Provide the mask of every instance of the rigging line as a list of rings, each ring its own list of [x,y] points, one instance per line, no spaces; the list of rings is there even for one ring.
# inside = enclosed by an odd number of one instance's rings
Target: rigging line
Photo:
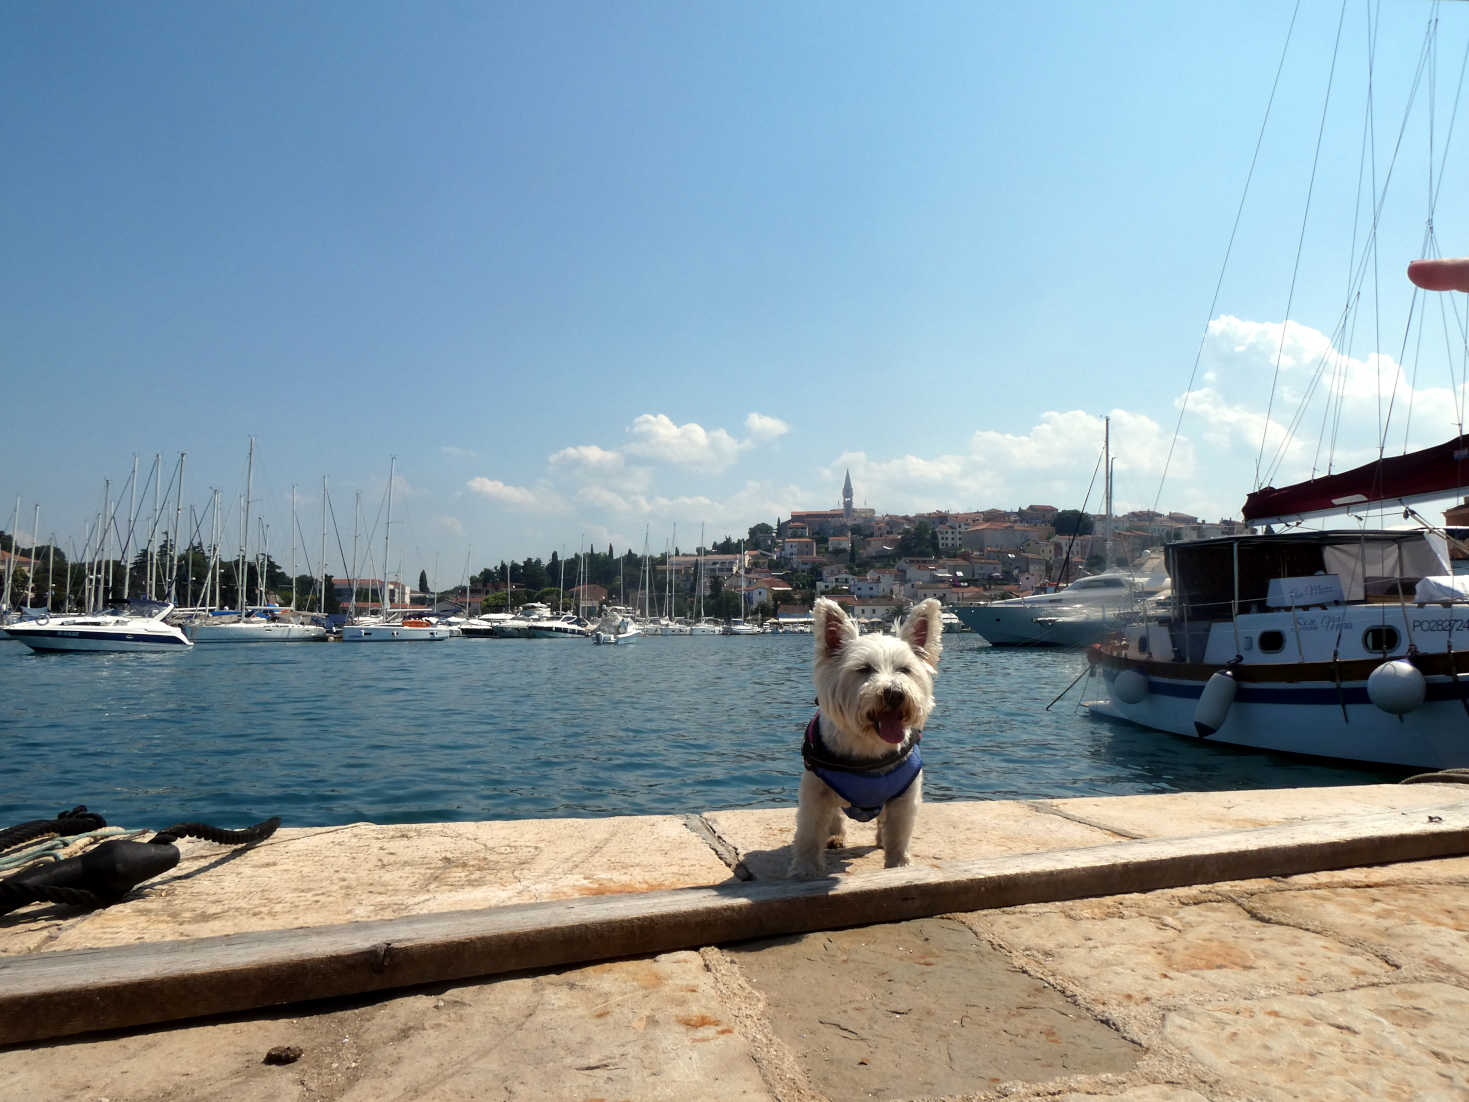
[[[331,499],[330,494],[326,494],[326,501],[331,517],[333,531],[339,552],[339,559],[345,565],[348,560],[343,546],[340,532],[335,515],[334,506]],[[355,577],[349,579],[355,596]],[[352,571],[355,575],[355,562]]]
[[[1426,69],[1432,54],[1432,46],[1436,39],[1436,18],[1430,18],[1425,30],[1424,42],[1420,52],[1409,95],[1391,157],[1388,164],[1377,215],[1374,221],[1373,239],[1375,243],[1382,205],[1385,201],[1413,108],[1422,85]],[[1387,433],[1390,427],[1397,389],[1396,384],[1390,397],[1387,418],[1380,426],[1379,459],[1385,451]],[[1374,291],[1376,291],[1376,249],[1374,243]]]
[[[1337,362],[1336,345],[1347,319],[1344,314],[1329,337],[1326,350],[1317,358],[1315,369],[1296,407],[1295,411],[1269,464],[1264,471],[1266,479],[1271,479],[1286,459],[1290,444],[1304,420],[1311,402],[1319,388],[1328,366]],[[1313,478],[1319,456],[1319,450],[1313,462]]]
[[[1280,81],[1300,7],[1301,0],[1296,0],[1258,134],[1253,154],[1243,187],[1203,331],[1201,335],[1186,389],[1181,400],[1178,418],[1165,460],[1152,510],[1157,511],[1187,407],[1200,364],[1203,350],[1221,293],[1223,281],[1237,236]]]
[[[1341,403],[1333,401],[1333,396],[1341,393],[1342,386],[1344,355],[1338,348],[1337,335],[1342,334],[1348,322],[1350,306],[1343,312],[1331,340],[1331,345],[1326,354],[1332,368],[1323,405],[1322,425],[1318,432],[1317,448],[1312,463],[1312,478],[1316,477],[1321,465],[1322,450],[1326,443],[1328,426],[1331,422],[1331,415],[1334,405],[1339,409]],[[1327,452],[1326,466],[1328,474],[1334,455],[1335,435]]]
[[[1060,570],[1055,581],[1058,585],[1063,582],[1071,560],[1071,552],[1080,533],[1081,524],[1079,517],[1075,524],[1065,551]],[[1096,476],[1102,464],[1105,454],[1105,450],[1098,456],[1081,509],[1082,515],[1087,515],[1090,495],[1095,485]]]
[[[1437,180],[1431,183],[1430,219],[1428,226],[1428,236],[1432,252],[1424,255],[1440,256],[1433,219],[1436,215],[1436,202],[1442,191],[1443,176],[1446,170],[1466,75],[1469,70],[1469,39],[1466,39],[1464,54],[1462,58],[1440,160]],[[1441,319],[1445,328],[1446,354],[1449,363],[1451,384],[1454,392],[1458,433],[1464,435],[1464,383],[1469,381],[1455,369],[1453,352],[1449,337],[1447,312],[1451,309],[1456,321],[1460,321],[1458,296],[1440,296],[1439,300]],[[1459,327],[1465,336],[1465,359],[1469,361],[1469,317],[1465,317]],[[1469,374],[1469,364],[1466,363],[1465,374]]]
[[[1259,489],[1262,484],[1260,480],[1261,465],[1264,457],[1274,400],[1277,392],[1281,367],[1301,261],[1324,137],[1326,121],[1333,88],[1335,71],[1340,52],[1341,33],[1345,22],[1347,0],[1343,0],[1340,13],[1314,150],[1306,197],[1297,244],[1270,392],[1256,464],[1255,488]]]

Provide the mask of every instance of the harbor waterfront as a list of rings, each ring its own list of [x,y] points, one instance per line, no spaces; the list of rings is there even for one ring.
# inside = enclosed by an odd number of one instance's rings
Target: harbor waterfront
[[[0,768],[0,823],[24,822],[83,802],[117,824],[139,826],[190,819],[236,826],[278,814],[291,826],[672,814],[794,805],[801,766],[799,737],[814,708],[810,636],[648,638],[635,647],[595,647],[584,641],[458,639],[433,647],[351,647],[333,644],[251,647],[200,647],[169,654],[36,654],[18,643],[0,642],[0,689],[8,703],[6,754]],[[973,635],[946,635],[934,713],[923,739],[927,801],[1036,799],[1376,783],[1405,775],[1215,745],[1087,716],[1079,704],[1097,685],[1084,679],[1047,712],[1046,707],[1087,665],[1081,652],[987,648]]]

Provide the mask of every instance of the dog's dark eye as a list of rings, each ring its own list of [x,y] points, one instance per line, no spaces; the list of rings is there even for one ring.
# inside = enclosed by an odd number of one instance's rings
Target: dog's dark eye
[[[913,676],[915,671],[911,666],[906,665],[901,667],[899,672],[906,676]]]
[[[870,663],[865,663],[859,667],[859,673],[866,675],[870,675],[876,672],[875,666]]]

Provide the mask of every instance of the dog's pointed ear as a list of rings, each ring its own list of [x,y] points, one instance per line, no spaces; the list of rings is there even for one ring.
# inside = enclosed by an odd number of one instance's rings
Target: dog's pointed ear
[[[825,597],[816,599],[813,609],[813,614],[816,656],[818,660],[835,656],[849,643],[858,637],[857,628],[837,603]]]
[[[915,607],[904,622],[899,635],[930,667],[937,668],[942,650],[942,619],[940,602],[930,597]]]

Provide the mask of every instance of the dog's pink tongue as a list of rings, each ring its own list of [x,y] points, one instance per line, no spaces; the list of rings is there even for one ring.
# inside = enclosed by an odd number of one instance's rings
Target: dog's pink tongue
[[[879,734],[886,741],[893,744],[901,743],[905,736],[902,710],[896,709],[879,713],[877,717]]]

